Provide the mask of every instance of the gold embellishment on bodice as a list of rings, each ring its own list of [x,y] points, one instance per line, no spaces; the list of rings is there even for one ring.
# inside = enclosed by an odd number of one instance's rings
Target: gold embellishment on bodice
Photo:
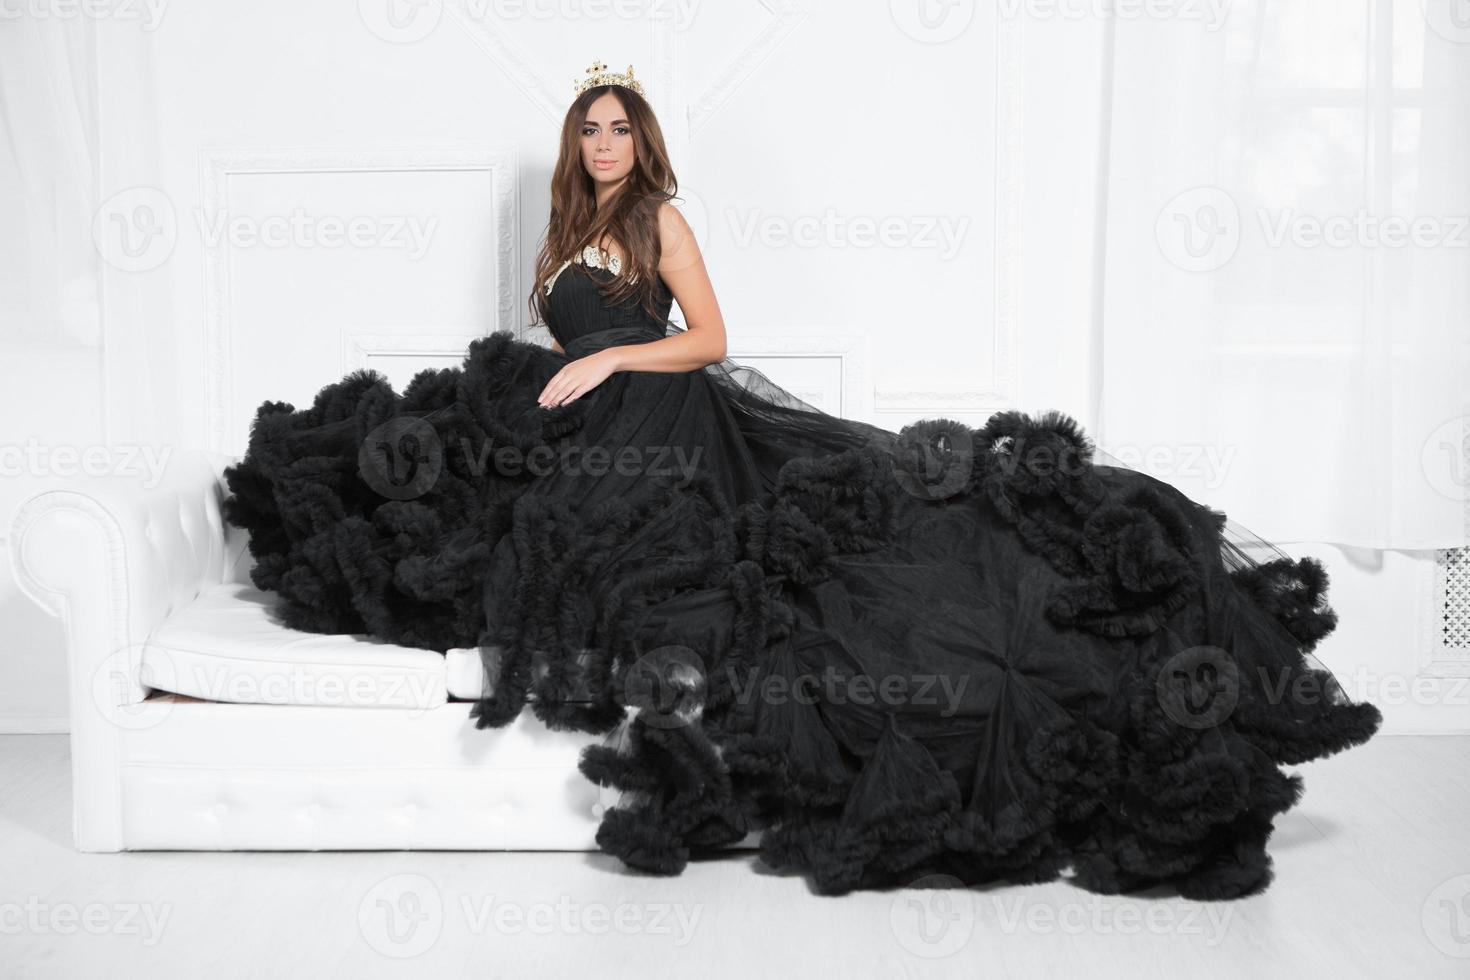
[[[575,260],[584,265],[595,268],[606,268],[615,275],[619,274],[621,270],[621,260],[619,256],[607,252],[608,257],[605,263],[602,257],[604,251],[589,243]],[[574,259],[568,259],[547,279],[544,288],[545,294],[549,296],[555,283],[566,268],[571,264]]]

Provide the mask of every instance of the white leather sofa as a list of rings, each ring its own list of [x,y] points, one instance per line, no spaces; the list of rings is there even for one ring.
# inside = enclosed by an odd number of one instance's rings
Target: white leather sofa
[[[111,477],[34,495],[18,509],[12,531],[12,558],[20,587],[64,623],[69,673],[75,845],[81,851],[144,849],[475,849],[596,850],[595,833],[603,808],[617,803],[617,792],[590,784],[576,769],[581,748],[603,736],[550,731],[527,710],[507,728],[476,730],[468,708],[480,689],[478,652],[413,650],[358,636],[330,637],[287,630],[270,616],[270,596],[250,586],[247,533],[222,522],[223,470],[235,458],[197,451],[173,455],[161,484],[145,489],[132,479]]]

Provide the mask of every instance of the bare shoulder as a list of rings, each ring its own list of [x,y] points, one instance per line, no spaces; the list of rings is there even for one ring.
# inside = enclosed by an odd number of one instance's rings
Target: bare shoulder
[[[661,253],[659,268],[660,273],[676,272],[702,264],[702,257],[693,230],[680,210],[671,203],[666,201],[659,205],[657,216],[660,237]]]
[[[676,233],[689,231],[690,227],[681,210],[675,206],[672,202],[664,201],[659,206],[657,213],[661,234],[667,235],[671,232]]]

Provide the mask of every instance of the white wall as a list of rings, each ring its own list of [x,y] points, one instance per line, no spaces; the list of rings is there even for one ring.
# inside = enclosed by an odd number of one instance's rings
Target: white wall
[[[172,212],[178,239],[163,264],[132,274],[169,284],[143,311],[152,376],[138,404],[166,389],[169,411],[150,430],[155,447],[243,449],[252,408],[267,397],[305,405],[320,386],[365,363],[402,382],[422,366],[456,363],[467,339],[497,328],[524,329],[524,291],[545,217],[554,139],[575,79],[595,56],[620,69],[631,60],[653,96],[729,328],[731,352],[832,411],[892,427],[937,414],[979,425],[997,407],[1064,408],[1091,429],[1097,412],[1095,324],[1099,23],[1088,18],[1032,31],[977,4],[969,24],[905,22],[902,5],[708,3],[679,7],[672,20],[624,19],[615,10],[555,21],[450,3],[436,20],[391,27],[372,6],[275,1],[248,5],[203,4],[170,6],[147,38],[155,73],[142,104],[157,135],[145,183]],[[119,332],[44,345],[5,330],[0,444],[91,445],[149,425],[125,416],[138,353]],[[1349,555],[1328,545],[1289,548],[1327,561],[1343,626],[1318,652],[1347,684],[1355,672],[1414,674],[1426,654],[1430,555]],[[0,664],[0,730],[65,729],[60,627],[17,594],[3,563],[0,604],[10,642]],[[220,206],[255,222],[302,205],[316,217],[409,217],[432,229],[426,248],[212,245],[200,220]],[[1470,730],[1470,712],[1451,703],[1384,708],[1397,730]],[[32,472],[0,481],[0,513],[49,484]],[[123,113],[101,120],[103,147],[144,125]],[[872,244],[853,226],[892,220],[897,244]],[[800,235],[830,215],[841,220],[833,236],[803,244]]]

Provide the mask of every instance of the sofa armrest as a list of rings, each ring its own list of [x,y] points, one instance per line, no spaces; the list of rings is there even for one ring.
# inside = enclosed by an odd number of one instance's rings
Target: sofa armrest
[[[157,486],[147,487],[132,478],[113,476],[80,480],[30,497],[16,511],[11,530],[13,571],[20,588],[48,612],[63,619],[70,631],[80,626],[98,626],[111,647],[141,643],[173,609],[193,599],[205,587],[228,581],[248,581],[247,533],[224,523],[220,507],[228,493],[222,470],[238,457],[198,450],[174,454]]]
[[[81,850],[115,850],[120,831],[117,813],[117,734],[128,718],[119,709],[140,703],[149,692],[139,659],[145,639],[174,609],[196,597],[203,588],[229,581],[249,581],[248,533],[223,522],[220,504],[229,495],[222,471],[237,458],[215,452],[190,451],[173,454],[157,486],[148,487],[129,477],[81,478],[62,488],[40,492],[22,503],[12,521],[10,551],[14,577],[23,592],[64,623],[67,660],[76,842]]]

